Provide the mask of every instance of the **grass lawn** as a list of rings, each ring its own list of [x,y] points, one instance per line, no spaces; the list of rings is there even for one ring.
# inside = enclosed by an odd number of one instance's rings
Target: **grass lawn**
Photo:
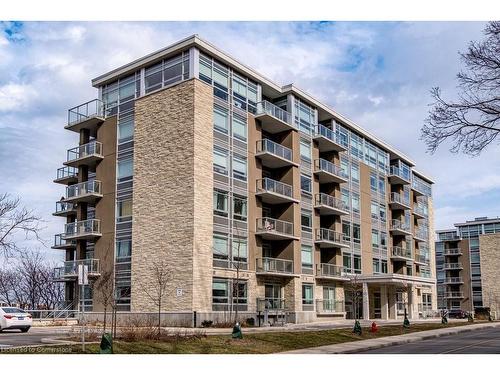
[[[231,339],[230,335],[211,335],[199,338],[182,338],[177,341],[157,341],[149,340],[130,342],[119,340],[114,341],[114,353],[119,354],[243,354],[265,354],[312,347],[327,345],[402,334],[462,325],[471,324],[466,322],[456,322],[444,326],[439,323],[414,324],[406,330],[401,326],[389,326],[379,327],[379,331],[373,335],[368,328],[363,328],[363,334],[359,336],[352,333],[350,329],[337,329],[316,331],[294,332],[273,332],[246,334],[243,329],[244,339]],[[80,345],[65,346],[63,353],[82,353]],[[89,344],[85,353],[99,353],[99,344]],[[55,346],[45,350],[40,347],[38,353],[54,353]]]

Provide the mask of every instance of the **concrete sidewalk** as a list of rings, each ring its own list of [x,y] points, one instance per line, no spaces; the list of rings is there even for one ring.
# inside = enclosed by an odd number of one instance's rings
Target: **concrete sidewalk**
[[[285,352],[280,354],[340,354],[359,353],[371,349],[376,349],[389,346],[408,343],[438,337],[483,329],[494,327],[500,327],[500,321],[493,323],[484,323],[464,326],[452,327],[412,333],[403,335],[391,336],[383,337],[375,339],[369,339],[352,342],[303,349]]]

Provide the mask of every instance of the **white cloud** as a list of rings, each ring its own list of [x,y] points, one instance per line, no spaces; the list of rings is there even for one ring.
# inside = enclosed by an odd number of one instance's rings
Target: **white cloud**
[[[15,111],[19,111],[27,107],[31,100],[37,97],[38,93],[31,85],[11,83],[5,84],[7,85],[0,86],[0,112]]]

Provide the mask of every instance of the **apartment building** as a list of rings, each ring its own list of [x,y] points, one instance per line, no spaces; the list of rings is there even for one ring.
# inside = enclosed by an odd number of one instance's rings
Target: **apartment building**
[[[454,229],[436,231],[436,259],[438,303],[438,308],[457,309],[472,311],[478,307],[489,307],[494,311],[499,311],[500,303],[500,278],[498,271],[500,264],[500,218],[479,217],[472,220],[454,224]]]
[[[57,205],[55,214],[66,217],[65,227],[55,238],[55,247],[65,251],[66,263],[56,270],[56,279],[66,284],[66,300],[79,301],[75,270],[78,264],[87,264],[90,278],[95,280],[105,272],[114,274],[117,304],[121,311],[140,312],[156,310],[146,291],[155,288],[154,268],[160,265],[169,271],[168,296],[163,309],[171,313],[197,313],[199,323],[203,317],[215,320],[237,309],[242,315],[273,321],[284,317],[291,322],[354,317],[397,319],[407,306],[411,318],[437,308],[431,179],[418,171],[408,157],[293,85],[280,86],[195,35],[91,80],[98,98],[69,110],[67,129],[79,135],[78,145],[68,151],[64,167],[58,170],[55,182],[66,185],[66,194]],[[102,311],[98,289],[86,286],[83,298],[86,310]]]

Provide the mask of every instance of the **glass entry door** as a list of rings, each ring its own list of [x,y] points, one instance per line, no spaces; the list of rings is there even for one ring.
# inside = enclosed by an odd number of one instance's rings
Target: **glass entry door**
[[[334,287],[330,287],[324,286],[323,289],[323,310],[326,311],[335,311],[335,289]]]

